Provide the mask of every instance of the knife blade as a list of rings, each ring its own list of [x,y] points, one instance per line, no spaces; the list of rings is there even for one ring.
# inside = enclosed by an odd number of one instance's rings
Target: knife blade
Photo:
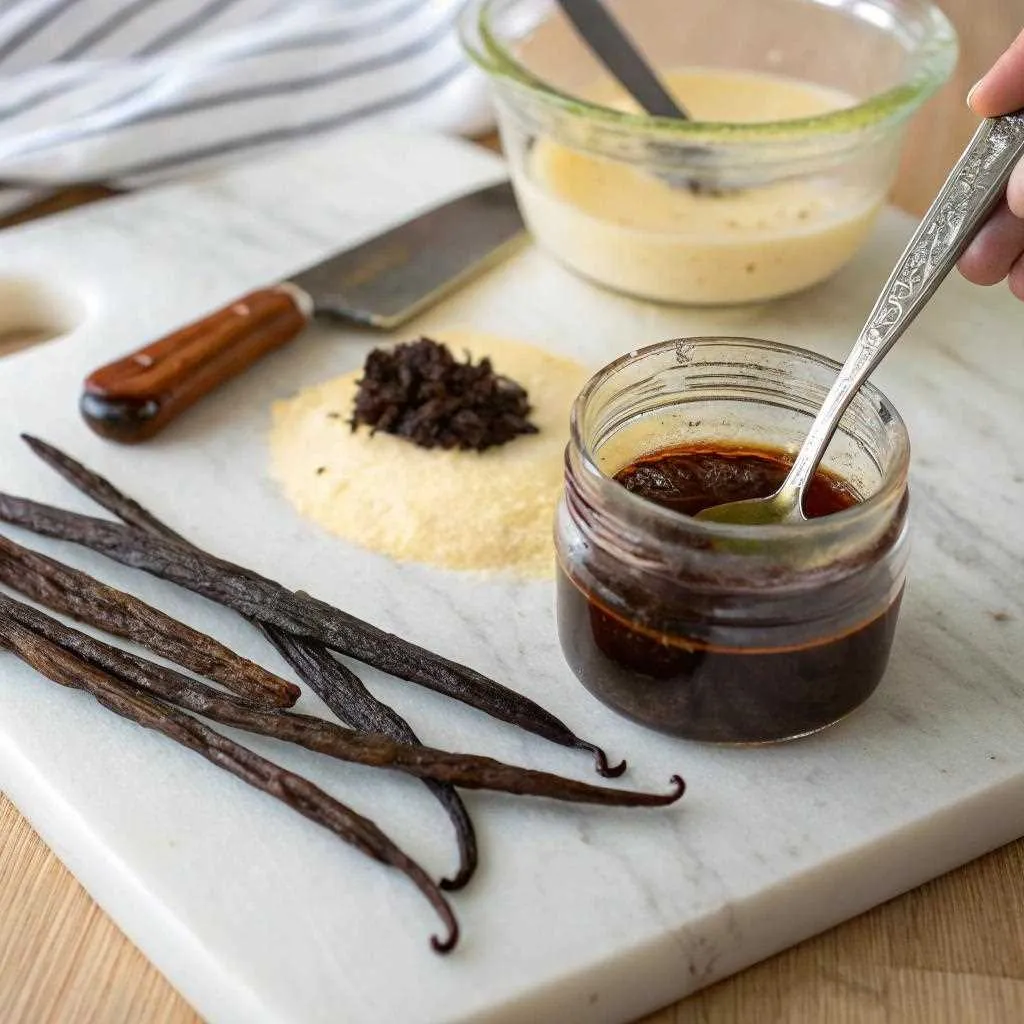
[[[88,426],[102,437],[123,443],[136,443],[152,437],[208,393],[300,334],[315,315],[382,329],[394,329],[509,254],[526,236],[510,183],[503,182],[461,196],[296,273],[287,280],[252,291],[207,316],[94,371],[85,380],[79,409]]]

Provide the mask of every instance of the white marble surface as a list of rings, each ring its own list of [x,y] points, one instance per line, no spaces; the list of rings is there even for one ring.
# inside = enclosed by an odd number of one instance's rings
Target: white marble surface
[[[60,690],[4,656],[0,661],[0,783],[92,893],[205,1017],[215,1022],[617,1021],[641,1015],[1024,833],[1024,532],[1019,511],[1024,492],[1024,306],[951,279],[878,376],[909,422],[914,444],[915,543],[910,582],[890,671],[876,696],[841,727],[799,743],[753,750],[717,749],[666,739],[620,720],[581,691],[561,660],[553,630],[550,585],[494,582],[392,564],[328,538],[295,517],[264,472],[269,401],[360,363],[370,337],[328,325],[270,358],[145,448],[107,446],[86,431],[75,412],[80,380],[91,367],[233,296],[436,199],[501,175],[495,159],[465,145],[438,140],[348,135],[330,146],[193,185],[116,201],[0,235],[0,281],[26,277],[62,291],[82,322],[64,339],[0,361],[0,448],[4,489],[89,509],[19,444],[19,430],[36,431],[110,476],[197,542],[467,661],[541,700],[580,732],[631,758],[630,782],[661,788],[675,770],[690,780],[688,797],[667,812],[583,810],[470,793],[484,857],[480,876],[456,903],[465,934],[457,954],[439,959],[426,946],[434,916],[407,883],[199,758],[109,715],[80,694]],[[650,307],[594,290],[529,249],[424,319],[422,328],[465,324],[534,340],[597,365],[634,346],[671,336],[719,332],[774,337],[842,356],[911,224],[890,212],[857,263],[823,288],[772,306],[701,312]],[[438,875],[452,866],[448,821],[421,785],[253,740],[371,816]],[[402,709],[427,741],[590,777],[588,761],[419,690],[366,672],[370,685]],[[68,548],[45,546],[280,669],[278,660],[241,620],[161,583]]]

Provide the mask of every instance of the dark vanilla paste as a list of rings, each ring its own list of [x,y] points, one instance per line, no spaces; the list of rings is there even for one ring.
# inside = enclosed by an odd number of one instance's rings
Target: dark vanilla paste
[[[730,648],[657,628],[658,621],[679,621],[679,607],[659,607],[660,598],[633,589],[634,616],[610,610],[583,590],[560,568],[557,576],[559,631],[567,661],[584,684],[605,703],[645,724],[688,738],[740,743],[763,742],[806,734],[842,718],[871,695],[885,669],[898,614],[899,596],[880,615],[848,632],[812,644],[775,650]],[[768,496],[780,486],[792,462],[782,451],[721,446],[673,447],[647,455],[618,472],[614,479],[636,495],[687,516],[728,501]],[[804,510],[809,519],[829,515],[851,507],[860,499],[843,479],[819,469],[805,492]]]

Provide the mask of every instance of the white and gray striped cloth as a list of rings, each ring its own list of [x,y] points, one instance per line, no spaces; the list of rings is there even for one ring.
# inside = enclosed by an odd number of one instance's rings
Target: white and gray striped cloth
[[[215,167],[371,119],[430,130],[468,134],[486,129],[491,119],[484,82],[461,52],[454,25],[463,0],[0,0],[0,209],[17,206],[37,191],[75,182],[100,181],[134,187]]]

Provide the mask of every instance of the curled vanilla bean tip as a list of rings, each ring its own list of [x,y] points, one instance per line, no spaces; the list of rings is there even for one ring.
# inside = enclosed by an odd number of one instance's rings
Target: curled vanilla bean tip
[[[432,934],[430,941],[431,947],[438,953],[445,954],[451,951],[458,942],[460,932],[458,922],[451,907],[438,887],[420,866],[398,850],[397,858],[389,858],[388,862],[402,871],[416,886],[434,909],[443,922],[447,935],[443,938]]]
[[[589,751],[594,755],[596,772],[604,778],[618,778],[626,771],[628,764],[626,760],[622,760],[619,764],[611,766],[604,750],[597,745],[578,739],[575,744],[577,748]]]
[[[460,890],[470,881],[475,871],[476,863],[469,865],[463,865],[452,878],[442,878],[439,883],[440,888],[445,891],[452,892]]]
[[[684,779],[680,775],[676,774],[670,777],[670,783],[675,787],[675,791],[671,797],[667,802],[671,803],[675,802],[682,797],[686,789],[686,784]]]
[[[447,913],[442,914],[448,931],[447,937],[441,938],[436,935],[431,936],[430,942],[431,946],[437,953],[446,954],[452,951],[457,944],[460,936],[459,925],[452,912],[446,907]]]

